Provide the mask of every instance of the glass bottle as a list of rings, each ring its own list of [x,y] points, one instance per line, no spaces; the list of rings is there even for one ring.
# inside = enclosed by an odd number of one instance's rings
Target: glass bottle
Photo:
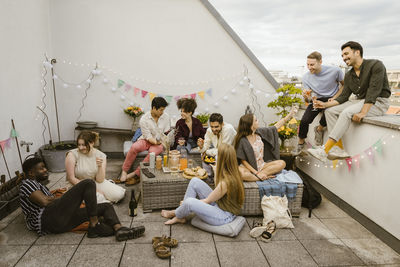
[[[133,217],[137,215],[137,202],[135,196],[134,189],[132,189],[131,192],[131,198],[129,204],[129,216]]]

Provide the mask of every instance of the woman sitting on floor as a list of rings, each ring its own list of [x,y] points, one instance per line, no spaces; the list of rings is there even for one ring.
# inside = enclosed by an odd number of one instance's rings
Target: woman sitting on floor
[[[177,101],[177,106],[181,113],[181,117],[176,123],[176,130],[174,147],[179,151],[184,147],[189,153],[192,149],[197,147],[197,141],[200,137],[203,139],[206,131],[203,127],[200,121],[196,118],[192,116],[197,106],[196,100],[189,98],[182,98]]]
[[[238,131],[234,141],[234,145],[236,150],[238,160],[240,163],[239,170],[244,181],[255,181],[264,180],[275,177],[275,175],[283,170],[286,165],[284,161],[280,160],[278,134],[277,130],[293,117],[296,112],[293,108],[286,117],[280,120],[272,126],[268,127],[259,127],[258,120],[254,114],[247,114],[242,116],[239,121]]]
[[[171,219],[165,222],[165,224],[185,223],[188,215],[193,212],[203,221],[211,225],[223,225],[232,222],[240,212],[244,201],[244,189],[238,169],[236,154],[233,146],[226,144],[221,144],[218,149],[218,153],[216,169],[216,188],[213,190],[203,181],[198,178],[192,178],[185,193],[184,199],[180,206],[175,210],[161,210],[161,216]]]
[[[96,183],[97,192],[104,196],[106,200],[113,202],[117,202],[124,198],[125,194],[125,189],[105,179],[106,161],[106,155],[102,152],[93,147],[98,138],[96,133],[88,131],[82,131],[77,138],[77,144],[78,148],[68,151],[66,159],[66,167],[67,179],[71,185],[75,185],[84,179],[93,179]],[[97,199],[101,203],[101,197]]]

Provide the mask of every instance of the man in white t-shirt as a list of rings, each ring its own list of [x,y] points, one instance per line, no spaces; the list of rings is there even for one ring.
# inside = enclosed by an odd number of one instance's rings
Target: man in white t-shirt
[[[304,75],[302,80],[304,89],[303,92],[303,96],[309,104],[301,120],[299,128],[299,137],[297,151],[299,154],[304,147],[309,128],[309,124],[311,124],[317,115],[323,111],[323,109],[316,109],[313,105],[312,98],[323,102],[332,101],[338,96],[339,96],[343,88],[344,74],[339,67],[322,65],[322,55],[316,51],[307,56],[307,68],[310,70]],[[327,125],[325,115],[323,113],[318,126],[314,127],[315,139],[315,143],[317,146],[322,145],[324,129]]]

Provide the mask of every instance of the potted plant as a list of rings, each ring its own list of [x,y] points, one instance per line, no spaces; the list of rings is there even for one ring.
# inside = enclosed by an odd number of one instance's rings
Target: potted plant
[[[199,120],[205,128],[208,127],[208,122],[210,115],[211,114],[204,112],[206,113],[201,113],[197,115],[196,116],[197,120],[198,118]]]
[[[277,89],[278,97],[274,100],[268,103],[268,107],[279,110],[275,114],[279,116],[280,118],[284,118],[289,112],[293,105],[299,105],[303,103],[303,99],[301,97],[302,90],[296,87],[292,84],[287,84]],[[286,142],[293,137],[297,135],[297,129],[300,122],[293,118],[278,130],[278,134],[281,141],[281,150],[284,147]]]
[[[144,113],[142,109],[143,108],[141,108],[137,106],[130,106],[124,109],[124,113],[128,115],[133,118],[133,120],[132,131],[134,132],[139,128],[139,124],[140,118]]]

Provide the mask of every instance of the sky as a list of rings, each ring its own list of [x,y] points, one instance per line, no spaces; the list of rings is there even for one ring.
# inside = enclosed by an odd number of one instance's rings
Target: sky
[[[306,64],[306,56],[314,51],[319,51],[322,55],[324,65],[345,65],[341,58],[341,45],[350,40],[359,42],[363,46],[364,52],[364,58],[372,58],[382,60],[388,70],[400,70],[400,1],[396,0],[337,0],[333,1],[323,0],[281,0],[277,1],[267,0],[209,0],[210,2],[268,70],[282,70],[292,75],[301,75],[307,71]]]

